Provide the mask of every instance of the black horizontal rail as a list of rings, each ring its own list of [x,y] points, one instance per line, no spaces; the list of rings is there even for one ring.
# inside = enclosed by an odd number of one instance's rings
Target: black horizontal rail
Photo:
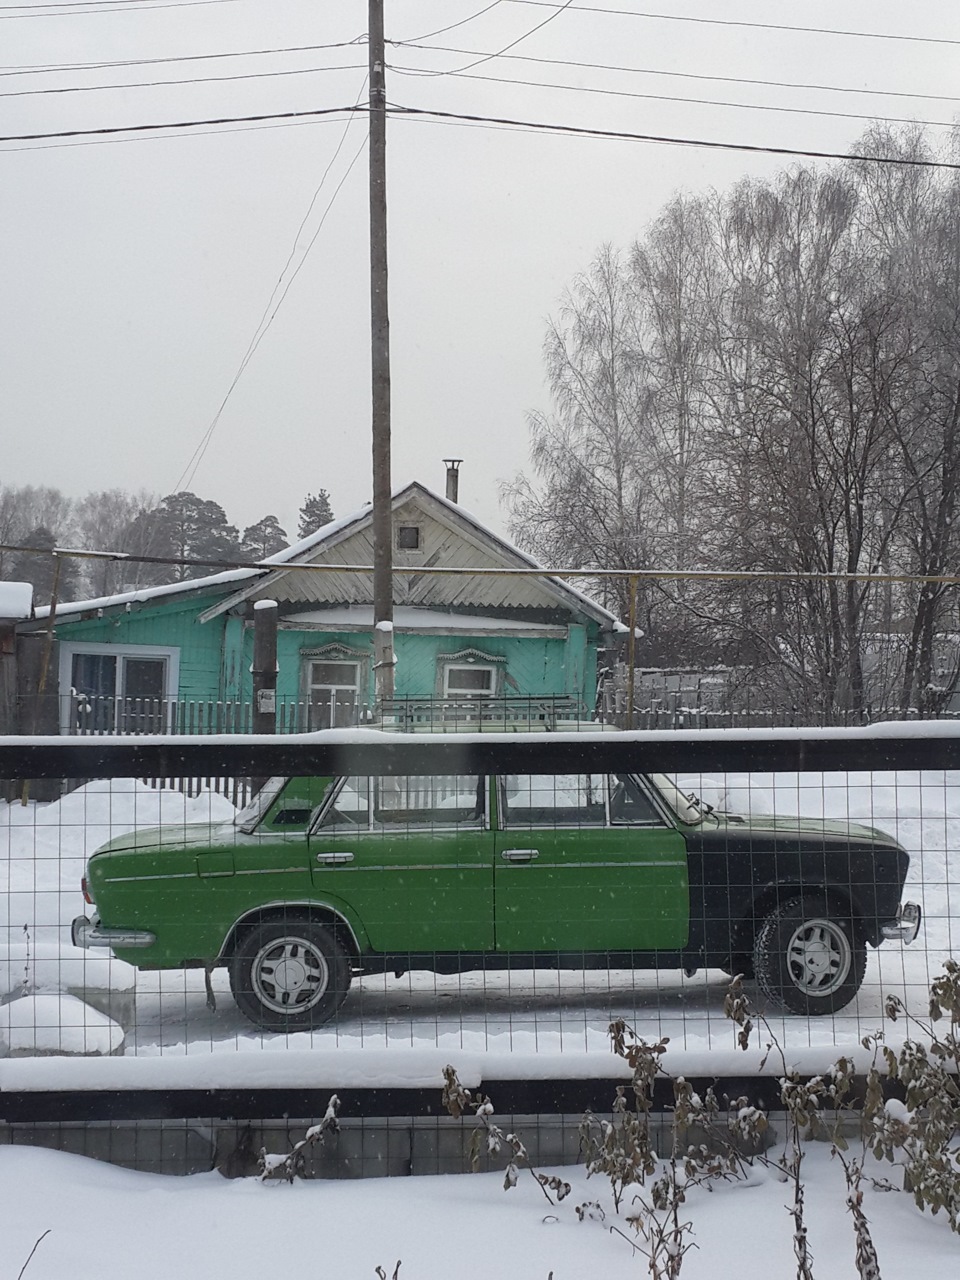
[[[626,732],[479,734],[398,734],[366,730],[362,738],[341,732],[275,736],[230,735],[230,741],[202,736],[122,736],[0,739],[0,779],[146,777],[320,776],[358,774],[547,773],[553,772],[746,770],[757,771],[828,771],[911,769],[960,769],[960,723],[939,721],[904,729],[896,724],[850,729],[658,730]]]
[[[252,1088],[0,1091],[0,1121],[10,1124],[77,1123],[189,1119],[257,1120],[293,1117],[323,1116],[332,1093],[340,1097],[340,1119],[431,1117],[444,1116],[440,1087],[395,1087],[357,1088],[348,1084],[335,1088]],[[626,1085],[630,1093],[629,1079],[619,1078],[508,1080],[484,1080],[474,1094],[491,1096],[499,1115],[577,1115],[587,1111],[609,1115],[618,1085]],[[779,1081],[772,1077],[730,1077],[690,1080],[701,1096],[711,1086],[718,1099],[745,1097],[766,1111],[783,1110]],[[666,1111],[674,1102],[672,1083],[667,1078],[655,1082],[653,1101],[657,1111]]]

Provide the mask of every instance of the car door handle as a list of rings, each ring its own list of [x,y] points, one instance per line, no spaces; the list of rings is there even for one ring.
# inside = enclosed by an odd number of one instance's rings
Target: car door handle
[[[501,858],[506,861],[511,862],[527,862],[536,859],[539,855],[539,850],[527,848],[520,848],[518,849],[505,849],[501,851]]]
[[[316,862],[323,864],[342,864],[354,861],[354,853],[347,851],[337,851],[335,852],[321,852],[316,855]]]

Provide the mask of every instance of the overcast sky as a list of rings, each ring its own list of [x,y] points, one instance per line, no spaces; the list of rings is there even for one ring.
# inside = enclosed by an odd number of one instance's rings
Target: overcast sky
[[[113,487],[165,494],[183,486],[219,502],[239,527],[273,512],[292,536],[304,495],[325,487],[339,516],[370,498],[366,121],[339,115],[303,122],[230,125],[90,140],[3,141],[0,249],[2,484],[53,485],[74,496]],[[498,485],[527,465],[526,413],[549,407],[540,355],[546,324],[565,288],[605,241],[627,247],[674,192],[727,187],[743,174],[772,175],[790,159],[394,117],[387,126],[394,487],[415,479],[442,493],[444,456],[463,457],[461,502],[486,524],[505,530]],[[459,113],[710,140],[844,152],[875,117],[932,120],[931,139],[945,141],[960,104],[960,7],[955,0],[780,0],[656,0],[657,15],[895,34],[900,40],[655,18],[638,0],[577,0],[570,6],[515,0],[385,0],[387,39],[412,42],[448,24],[469,20],[422,43],[443,48],[389,47],[388,98],[392,104]],[[0,132],[5,136],[344,107],[366,99],[366,0],[104,0],[54,5],[0,2]],[[303,264],[211,431],[276,288]],[[848,92],[743,83],[758,80],[841,87]],[[453,74],[519,39],[509,54]],[[354,41],[341,47],[301,52],[261,52]]]

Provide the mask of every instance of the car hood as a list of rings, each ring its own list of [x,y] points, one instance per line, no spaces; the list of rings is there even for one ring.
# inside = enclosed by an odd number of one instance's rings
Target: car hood
[[[871,843],[899,847],[899,843],[893,835],[881,829],[852,821],[763,814],[740,815],[718,812],[713,815],[721,829],[741,833],[748,829],[751,834],[768,832],[780,836],[793,836],[834,837],[845,840],[859,840]]]
[[[94,851],[93,857],[114,853],[169,851],[191,847],[206,849],[238,844],[242,837],[231,821],[223,824],[201,823],[153,828],[143,828],[127,832],[117,836]]]

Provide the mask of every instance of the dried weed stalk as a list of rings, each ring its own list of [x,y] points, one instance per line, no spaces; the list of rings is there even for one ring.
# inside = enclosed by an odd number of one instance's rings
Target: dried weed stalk
[[[340,1101],[337,1095],[332,1094],[322,1121],[308,1129],[304,1137],[285,1155],[269,1153],[262,1147],[258,1158],[259,1177],[261,1181],[277,1180],[292,1183],[297,1178],[306,1179],[306,1150],[315,1145],[323,1145],[327,1134],[339,1132],[338,1116]]]
[[[472,1112],[477,1120],[471,1140],[471,1167],[474,1172],[479,1171],[484,1149],[489,1157],[498,1155],[506,1148],[510,1153],[504,1173],[504,1190],[517,1186],[520,1168],[526,1167],[552,1207],[572,1192],[570,1184],[557,1176],[538,1173],[530,1164],[526,1148],[517,1134],[505,1132],[493,1119],[494,1107],[489,1097],[473,1094],[462,1086],[454,1067],[448,1064],[443,1070],[444,1082],[441,1100],[446,1111],[456,1119]]]

